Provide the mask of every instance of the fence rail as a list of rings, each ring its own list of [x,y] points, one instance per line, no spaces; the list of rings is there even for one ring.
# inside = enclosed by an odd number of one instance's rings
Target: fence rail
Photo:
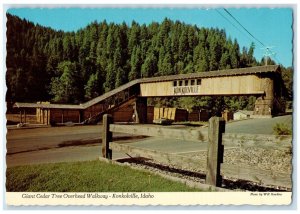
[[[203,171],[207,170],[206,169],[206,161],[202,161],[196,160],[192,158],[180,155],[162,152],[148,149],[140,148],[135,147],[126,145],[119,142],[111,142],[110,145],[110,149],[117,151],[141,156],[147,158],[155,160],[159,160],[161,162],[165,164],[168,164],[182,168],[189,168],[199,169],[199,168]]]
[[[230,178],[246,180],[266,185],[279,186],[289,188],[292,186],[291,177],[291,173],[282,173],[275,171],[262,169],[255,167],[238,163],[234,164],[223,163],[224,151],[224,147],[249,148],[253,147],[271,150],[286,150],[292,148],[292,136],[259,135],[245,134],[239,134],[225,133],[225,121],[220,118],[214,117],[210,119],[209,127],[208,131],[198,130],[187,130],[162,127],[125,125],[113,124],[113,118],[109,115],[104,115],[103,120],[103,136],[102,151],[103,157],[112,159],[112,150],[140,156],[151,159],[158,160],[163,163],[182,168],[195,169],[206,173],[206,184],[214,186],[221,186],[223,176]],[[187,141],[208,142],[207,153],[207,160],[204,161],[190,157],[147,149],[130,146],[119,142],[112,142],[112,132],[119,132],[136,135],[141,135],[165,138],[179,139]]]
[[[184,130],[161,127],[139,126],[138,127],[134,125],[125,125],[111,124],[109,128],[110,133],[111,132],[118,132],[135,135],[141,135],[148,136],[165,138],[178,139],[188,141],[196,141],[207,142],[207,131],[191,130]]]

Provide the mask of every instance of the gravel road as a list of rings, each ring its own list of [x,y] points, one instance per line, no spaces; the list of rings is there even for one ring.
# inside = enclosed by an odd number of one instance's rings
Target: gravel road
[[[276,123],[284,123],[290,126],[292,126],[292,115],[284,115],[286,116],[281,116],[272,118],[252,119],[234,122],[230,122],[226,124],[226,128],[225,132],[232,133],[239,133],[260,134],[274,134],[273,129]]]

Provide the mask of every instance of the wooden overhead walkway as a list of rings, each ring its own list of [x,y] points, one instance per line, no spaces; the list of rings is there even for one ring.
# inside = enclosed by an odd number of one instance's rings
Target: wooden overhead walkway
[[[29,108],[46,109],[48,111],[62,110],[62,112],[71,111],[79,111],[79,121],[89,124],[98,122],[101,118],[102,114],[118,107],[127,102],[135,102],[134,111],[140,122],[145,121],[141,115],[147,115],[147,111],[143,110],[147,107],[147,97],[193,96],[221,96],[244,95],[254,95],[258,97],[255,106],[254,115],[258,115],[271,116],[279,111],[280,107],[276,101],[276,97],[280,97],[284,86],[280,71],[279,65],[270,65],[268,66],[262,66],[206,72],[184,74],[146,78],[134,80],[125,84],[102,95],[84,103],[78,105],[58,104],[36,103],[23,103],[15,102],[14,107],[22,110]]]

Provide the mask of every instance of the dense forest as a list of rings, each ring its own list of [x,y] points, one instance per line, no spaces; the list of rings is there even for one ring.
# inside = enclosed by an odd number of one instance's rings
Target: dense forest
[[[166,19],[161,23],[154,22],[148,25],[141,25],[133,21],[129,26],[125,23],[119,24],[103,22],[93,22],[86,27],[75,32],[68,32],[58,31],[35,24],[7,13],[7,53],[6,64],[7,68],[6,77],[7,88],[6,101],[12,103],[17,101],[22,102],[50,101],[57,103],[70,103],[75,104],[87,101],[134,79],[157,76],[197,72],[254,66],[261,65],[264,61],[258,62],[253,56],[255,45],[249,43],[249,48],[245,47],[240,48],[236,40],[227,37],[224,29],[205,28]],[[189,109],[207,107],[207,108],[252,109],[256,97],[234,97],[230,98],[218,97],[192,97],[190,98],[156,99],[148,101],[158,105],[170,105],[182,107]],[[288,90],[287,99],[292,101],[292,68],[282,68],[283,77]],[[273,60],[269,60],[269,64],[274,64]]]

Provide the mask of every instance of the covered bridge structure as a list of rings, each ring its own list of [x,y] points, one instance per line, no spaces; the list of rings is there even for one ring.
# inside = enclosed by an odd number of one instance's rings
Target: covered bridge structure
[[[26,108],[35,108],[40,111],[43,119],[46,123],[70,121],[89,124],[98,122],[104,113],[110,113],[125,106],[131,105],[133,112],[136,116],[137,123],[147,123],[147,97],[154,97],[203,96],[231,96],[235,95],[248,96],[257,96],[253,115],[259,117],[271,117],[285,110],[285,106],[282,106],[278,100],[282,95],[284,88],[283,81],[281,77],[280,68],[277,64],[268,66],[262,66],[234,69],[175,75],[149,78],[136,79],[113,90],[89,101],[79,105],[65,105],[45,103],[15,103],[13,107],[19,108],[22,116],[22,112],[26,113]]]

